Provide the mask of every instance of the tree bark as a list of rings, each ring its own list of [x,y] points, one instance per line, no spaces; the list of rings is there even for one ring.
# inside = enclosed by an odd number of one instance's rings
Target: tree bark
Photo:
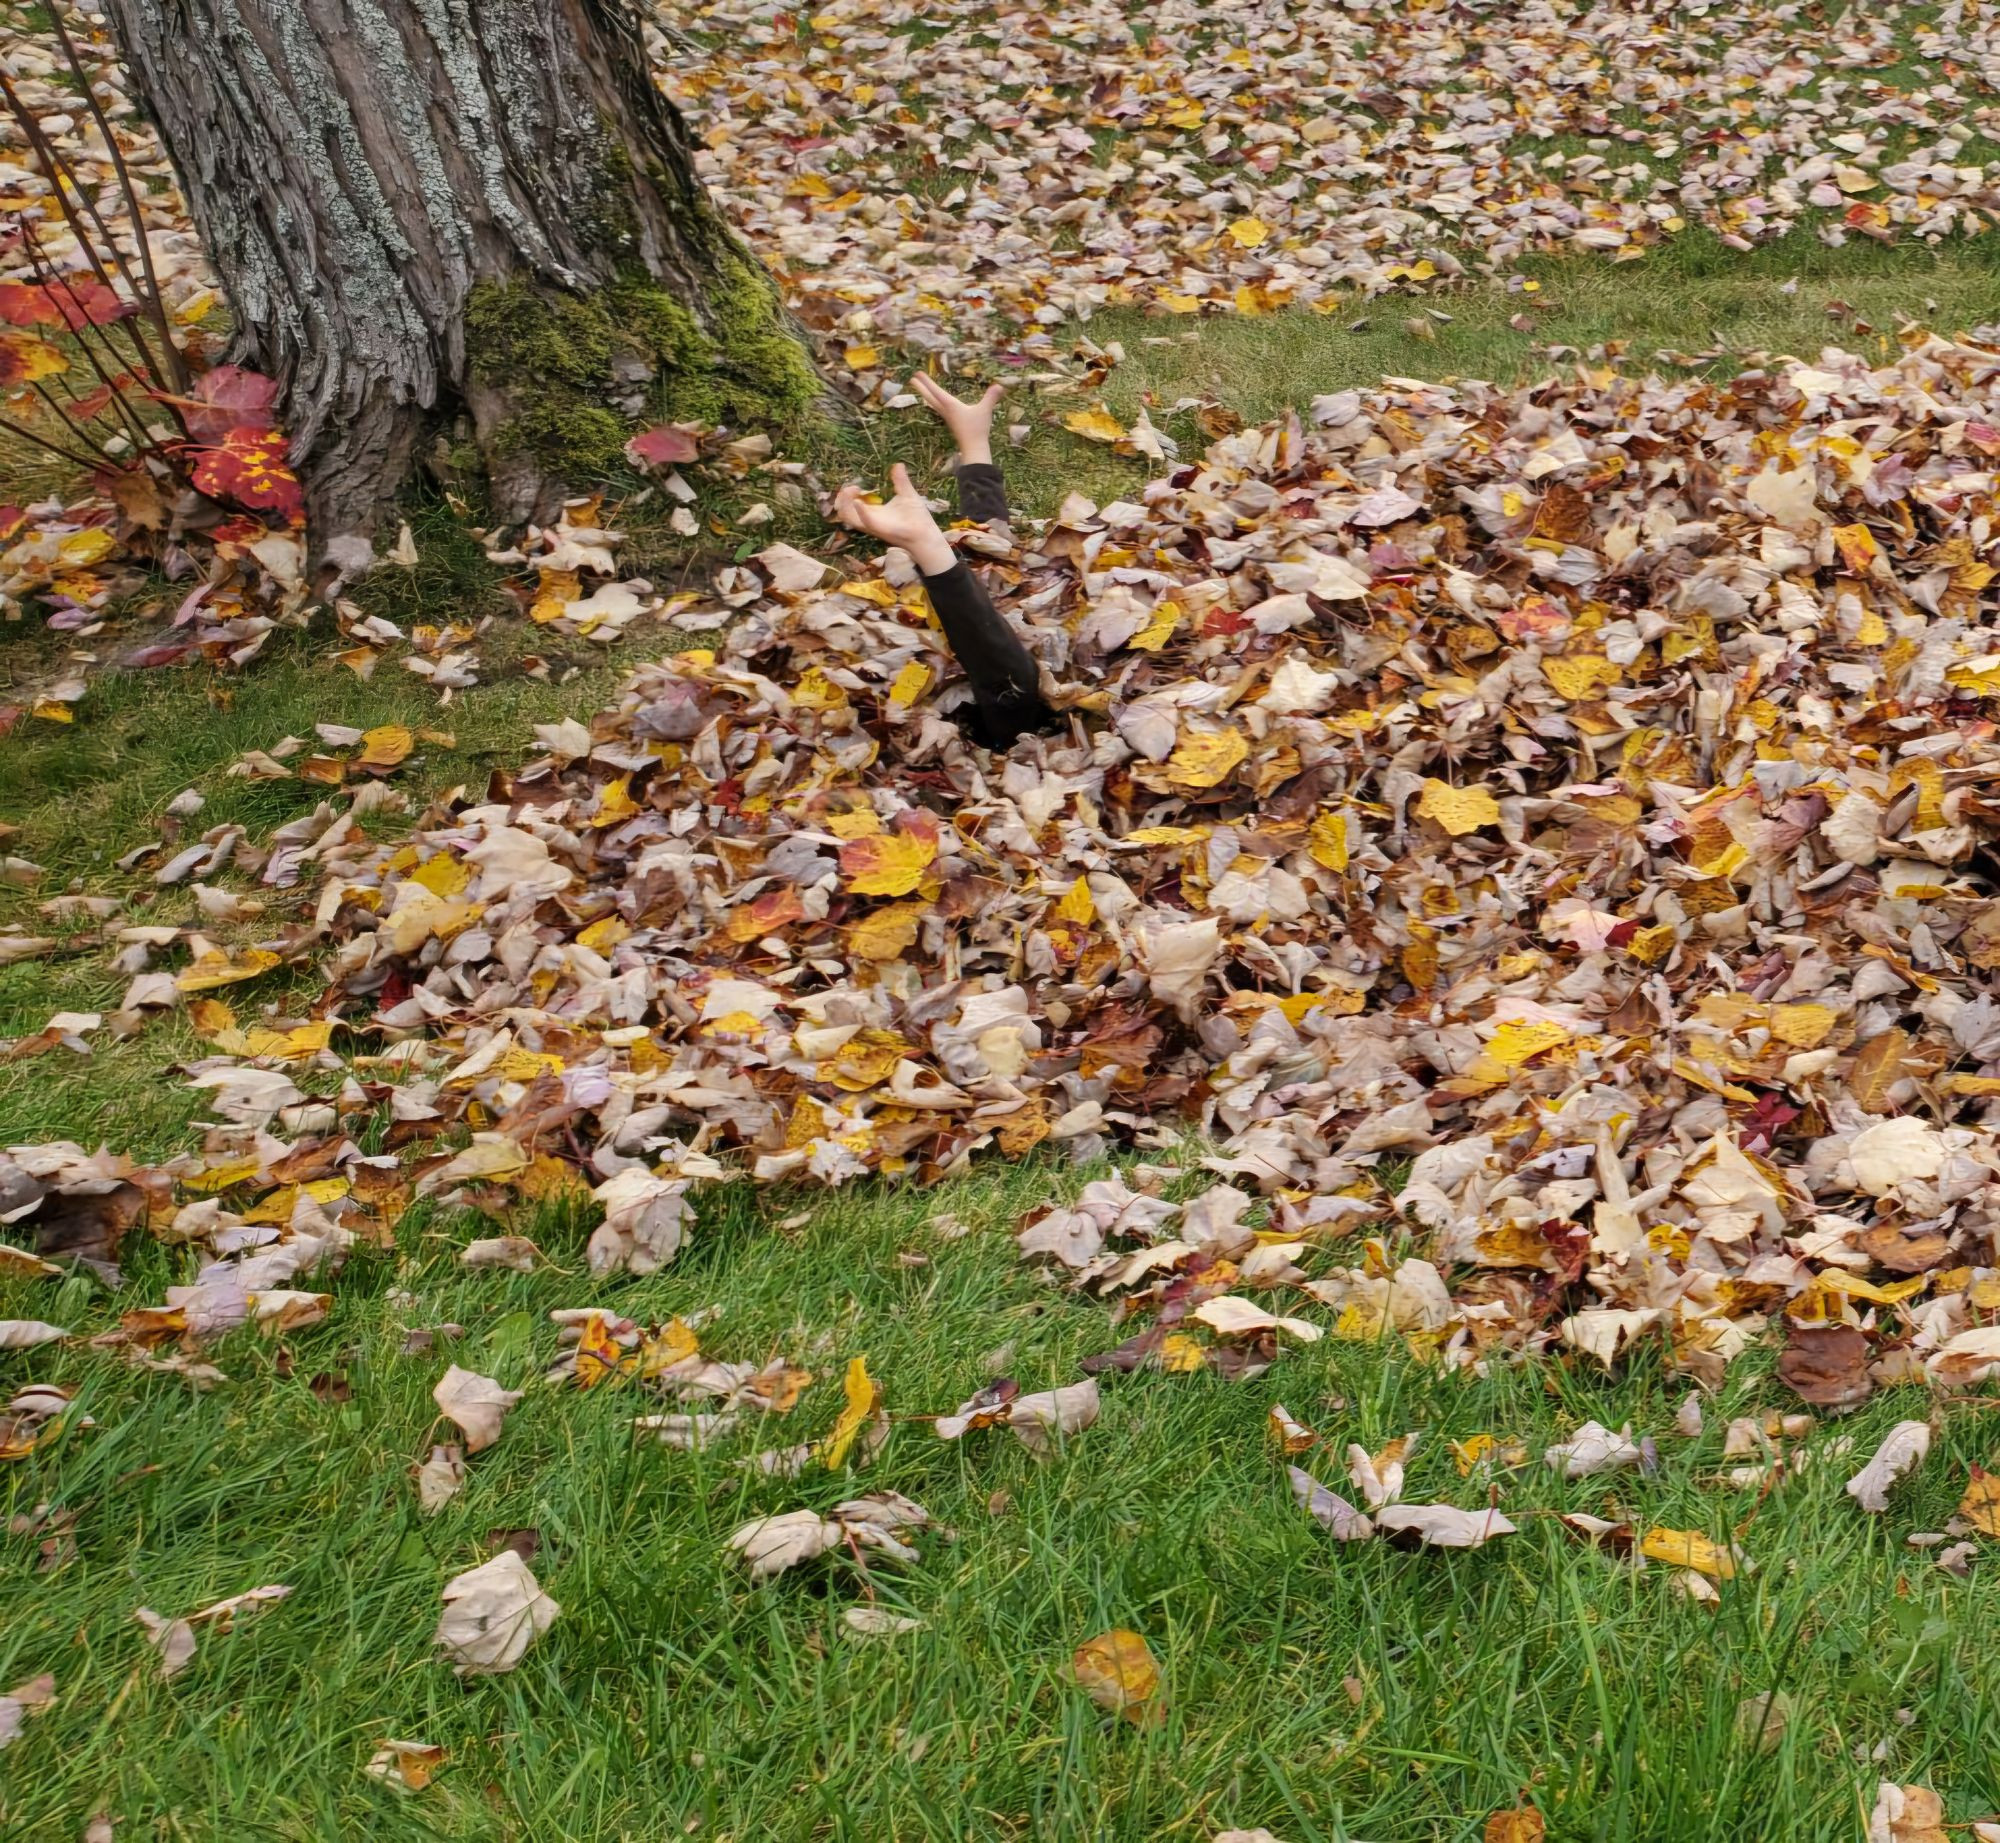
[[[764,273],[730,232],[695,174],[685,122],[652,82],[640,29],[625,0],[107,0],[142,102],[158,124],[235,315],[239,361],[276,378],[318,552],[338,557],[338,540],[367,536],[430,442],[468,418],[490,469],[502,516],[544,512],[563,489],[615,456],[616,410],[749,421],[799,413],[816,395],[816,379]]]

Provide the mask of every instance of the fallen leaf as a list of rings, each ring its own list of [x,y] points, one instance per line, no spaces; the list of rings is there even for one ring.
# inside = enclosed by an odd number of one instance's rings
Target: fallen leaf
[[[1143,1635],[1118,1627],[1078,1645],[1071,1662],[1072,1678],[1098,1706],[1140,1726],[1164,1719],[1164,1708],[1160,1700],[1161,1680],[1158,1665]]]
[[[466,1452],[474,1455],[492,1446],[499,1439],[506,1412],[522,1398],[522,1391],[506,1389],[492,1379],[453,1364],[433,1390],[433,1397],[441,1412],[464,1432]]]
[[[419,1792],[426,1788],[447,1759],[445,1748],[430,1743],[392,1739],[382,1743],[363,1768],[366,1773],[389,1784],[400,1791]]]
[[[1845,1490],[1863,1510],[1879,1513],[1887,1511],[1887,1491],[1922,1463],[1930,1448],[1931,1430],[1927,1422],[1906,1420],[1894,1426],[1865,1466],[1846,1483]]]
[[[442,1587],[444,1610],[432,1640],[461,1676],[499,1674],[515,1669],[532,1643],[553,1624],[561,1609],[542,1589],[528,1565],[517,1551],[508,1547],[488,1561],[453,1577]]]
[[[1455,838],[1487,826],[1497,825],[1501,818],[1500,808],[1491,794],[1482,787],[1455,787],[1443,781],[1431,779],[1424,781],[1422,796],[1416,809],[1419,816],[1434,820]]]

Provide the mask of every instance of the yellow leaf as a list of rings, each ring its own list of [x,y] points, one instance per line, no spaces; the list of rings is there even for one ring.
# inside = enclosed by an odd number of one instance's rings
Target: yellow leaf
[[[252,948],[233,958],[221,949],[201,956],[177,977],[176,986],[183,993],[204,992],[257,977],[280,963],[281,955],[273,950]]]
[[[1959,1519],[1981,1534],[1990,1537],[2000,1537],[2000,1474],[1991,1474],[1976,1464],[1971,1469],[1969,1481],[1957,1511]]]
[[[332,1027],[331,1020],[284,1030],[254,1028],[242,1033],[242,1046],[233,1052],[253,1058],[273,1060],[298,1060],[320,1052],[329,1046]]]
[[[604,783],[600,790],[597,810],[591,815],[590,824],[595,829],[601,829],[622,823],[642,811],[630,793],[630,774],[616,776]]]
[[[653,1378],[700,1353],[698,1335],[678,1316],[674,1316],[657,1336],[642,1340],[640,1352],[640,1374],[643,1380]]]
[[[536,597],[529,610],[532,620],[540,624],[547,624],[563,617],[569,604],[580,598],[581,588],[578,572],[570,570],[554,570],[544,569],[541,573]]]
[[[587,1390],[616,1375],[629,1360],[635,1364],[637,1359],[628,1359],[618,1341],[610,1332],[607,1321],[602,1314],[592,1313],[585,1321],[577,1348],[575,1374],[579,1387]]]
[[[1550,684],[1565,701],[1575,702],[1591,698],[1602,688],[1620,682],[1620,668],[1603,655],[1576,654],[1542,660],[1542,671]]]
[[[935,840],[908,833],[893,833],[853,839],[842,846],[839,861],[849,889],[858,895],[905,896],[915,891],[938,854]]]
[[[632,930],[622,917],[614,913],[603,916],[580,931],[576,937],[578,944],[600,955],[606,954],[631,934]]]
[[[1798,1003],[1775,1005],[1771,1017],[1771,1034],[1782,1042],[1799,1049],[1815,1049],[1825,1040],[1837,1018],[1832,1008],[1816,1003]]]
[[[1159,1353],[1161,1368],[1169,1374],[1186,1374],[1202,1369],[1206,1361],[1206,1348],[1200,1341],[1185,1333],[1175,1332],[1167,1335],[1162,1342]]]
[[[8,388],[29,384],[50,376],[59,375],[69,369],[69,361],[59,348],[48,342],[28,334],[9,334],[0,337],[0,349],[5,355]]]
[[[1160,1688],[1159,1668],[1144,1637],[1127,1629],[1114,1629],[1085,1642],[1072,1654],[1073,1679],[1097,1705],[1140,1725],[1157,1717],[1156,1699]]]
[[[888,963],[899,959],[916,941],[920,922],[927,911],[924,904],[918,902],[890,906],[871,912],[851,927],[846,935],[850,949],[858,958],[877,963]]]
[[[1057,919],[1087,927],[1096,921],[1097,912],[1086,877],[1079,875],[1061,900],[1055,911]]]
[[[65,724],[72,724],[76,721],[74,708],[68,703],[57,700],[43,698],[35,700],[31,708],[32,715],[40,719]]]
[[[871,1028],[859,1031],[844,1044],[834,1057],[818,1062],[816,1077],[848,1092],[861,1093],[890,1079],[898,1062],[913,1052],[914,1046],[890,1031]]]
[[[444,853],[440,853],[425,860],[409,873],[408,880],[416,883],[442,899],[459,895],[471,881],[471,868],[462,860]]]
[[[1171,638],[1177,629],[1183,613],[1181,606],[1171,598],[1163,598],[1153,609],[1147,625],[1125,643],[1130,649],[1148,651],[1157,650]]]
[[[1836,527],[1832,534],[1840,555],[1849,572],[1856,576],[1867,575],[1880,552],[1877,543],[1865,525],[1855,523]]]
[[[1571,1041],[1572,1034],[1565,1026],[1551,1021],[1510,1021],[1500,1025],[1485,1047],[1484,1058],[1508,1069],[1519,1067],[1536,1057]]]
[[[931,669],[920,661],[912,660],[902,667],[889,689],[889,702],[908,708],[913,706],[927,691],[932,681]]]
[[[1488,1818],[1483,1833],[1483,1843],[1542,1843],[1545,1836],[1545,1822],[1539,1811],[1532,1804],[1497,1812]]]
[[[393,724],[371,729],[363,735],[361,752],[354,760],[354,766],[368,772],[385,772],[399,764],[412,752],[415,740],[413,732],[405,726]]]
[[[1441,780],[1426,779],[1416,811],[1420,817],[1434,819],[1450,834],[1456,837],[1499,822],[1501,815],[1497,800],[1483,787],[1456,788]]]
[[[199,1033],[206,1037],[215,1038],[236,1028],[237,1020],[233,1009],[224,1001],[213,999],[196,999],[188,1008],[189,1021]]]
[[[1200,313],[1203,304],[1201,298],[1191,294],[1169,292],[1157,297],[1158,305],[1170,313],[1178,315],[1190,315]]]
[[[1241,247],[1247,249],[1259,247],[1269,239],[1270,227],[1256,216],[1248,216],[1230,223],[1227,234]]]
[[[845,1405],[823,1447],[822,1457],[827,1469],[837,1469],[844,1464],[859,1434],[881,1406],[881,1390],[868,1373],[865,1356],[857,1356],[849,1361],[844,1380]]]
[[[1119,842],[1131,845],[1150,846],[1174,845],[1200,842],[1210,835],[1211,827],[1186,827],[1166,825],[1137,829],[1124,835]]]
[[[880,354],[877,348],[867,345],[855,345],[847,348],[844,355],[845,363],[851,371],[858,372],[874,367],[880,363]]]
[[[1894,1305],[1923,1291],[1928,1282],[1928,1276],[1923,1274],[1885,1285],[1872,1282],[1838,1268],[1829,1267],[1816,1276],[1821,1285],[1835,1291],[1877,1304]]]
[[[1199,790],[1214,787],[1226,778],[1249,754],[1248,739],[1232,726],[1220,730],[1190,733],[1183,736],[1166,766],[1166,778],[1176,786]]]
[[[1735,1572],[1735,1561],[1731,1554],[1697,1532],[1655,1527],[1647,1531],[1639,1545],[1641,1553],[1650,1559],[1670,1565],[1695,1571],[1719,1580],[1730,1580]]]
[[[1088,439],[1109,444],[1127,440],[1127,430],[1101,403],[1092,408],[1072,412],[1061,419],[1064,427]]]
[[[1345,871],[1349,862],[1348,824],[1344,809],[1320,813],[1312,823],[1308,831],[1309,852],[1314,861],[1326,868],[1338,872]]]
[[[828,711],[846,707],[849,701],[844,689],[830,679],[820,668],[815,666],[806,670],[792,690],[791,695],[794,703],[805,710]]]
[[[1677,940],[1677,932],[1671,924],[1660,924],[1637,930],[1626,944],[1626,952],[1643,963],[1652,964],[1665,958]]]

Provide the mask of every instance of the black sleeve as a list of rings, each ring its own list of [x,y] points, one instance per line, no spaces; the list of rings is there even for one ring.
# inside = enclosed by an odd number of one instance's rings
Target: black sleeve
[[[1002,473],[993,463],[963,463],[955,471],[961,518],[980,523],[1004,523],[1010,518]]]
[[[990,747],[1006,749],[1024,733],[1054,726],[1055,714],[1040,696],[1038,668],[1023,641],[996,609],[982,584],[962,560],[947,571],[922,578],[950,649],[969,678],[976,698],[978,739]]]

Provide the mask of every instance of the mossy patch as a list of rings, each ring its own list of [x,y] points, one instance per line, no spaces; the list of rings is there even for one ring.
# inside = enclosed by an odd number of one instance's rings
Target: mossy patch
[[[762,269],[738,250],[723,253],[708,325],[648,276],[625,276],[593,296],[569,293],[522,282],[481,284],[467,305],[467,338],[474,375],[512,401],[516,413],[499,438],[508,451],[529,453],[551,475],[576,480],[604,473],[615,465],[632,425],[610,403],[630,393],[632,368],[620,361],[635,359],[653,376],[646,389],[650,414],[658,419],[769,428],[795,425],[811,413],[820,385],[802,348],[784,326],[776,289]]]

